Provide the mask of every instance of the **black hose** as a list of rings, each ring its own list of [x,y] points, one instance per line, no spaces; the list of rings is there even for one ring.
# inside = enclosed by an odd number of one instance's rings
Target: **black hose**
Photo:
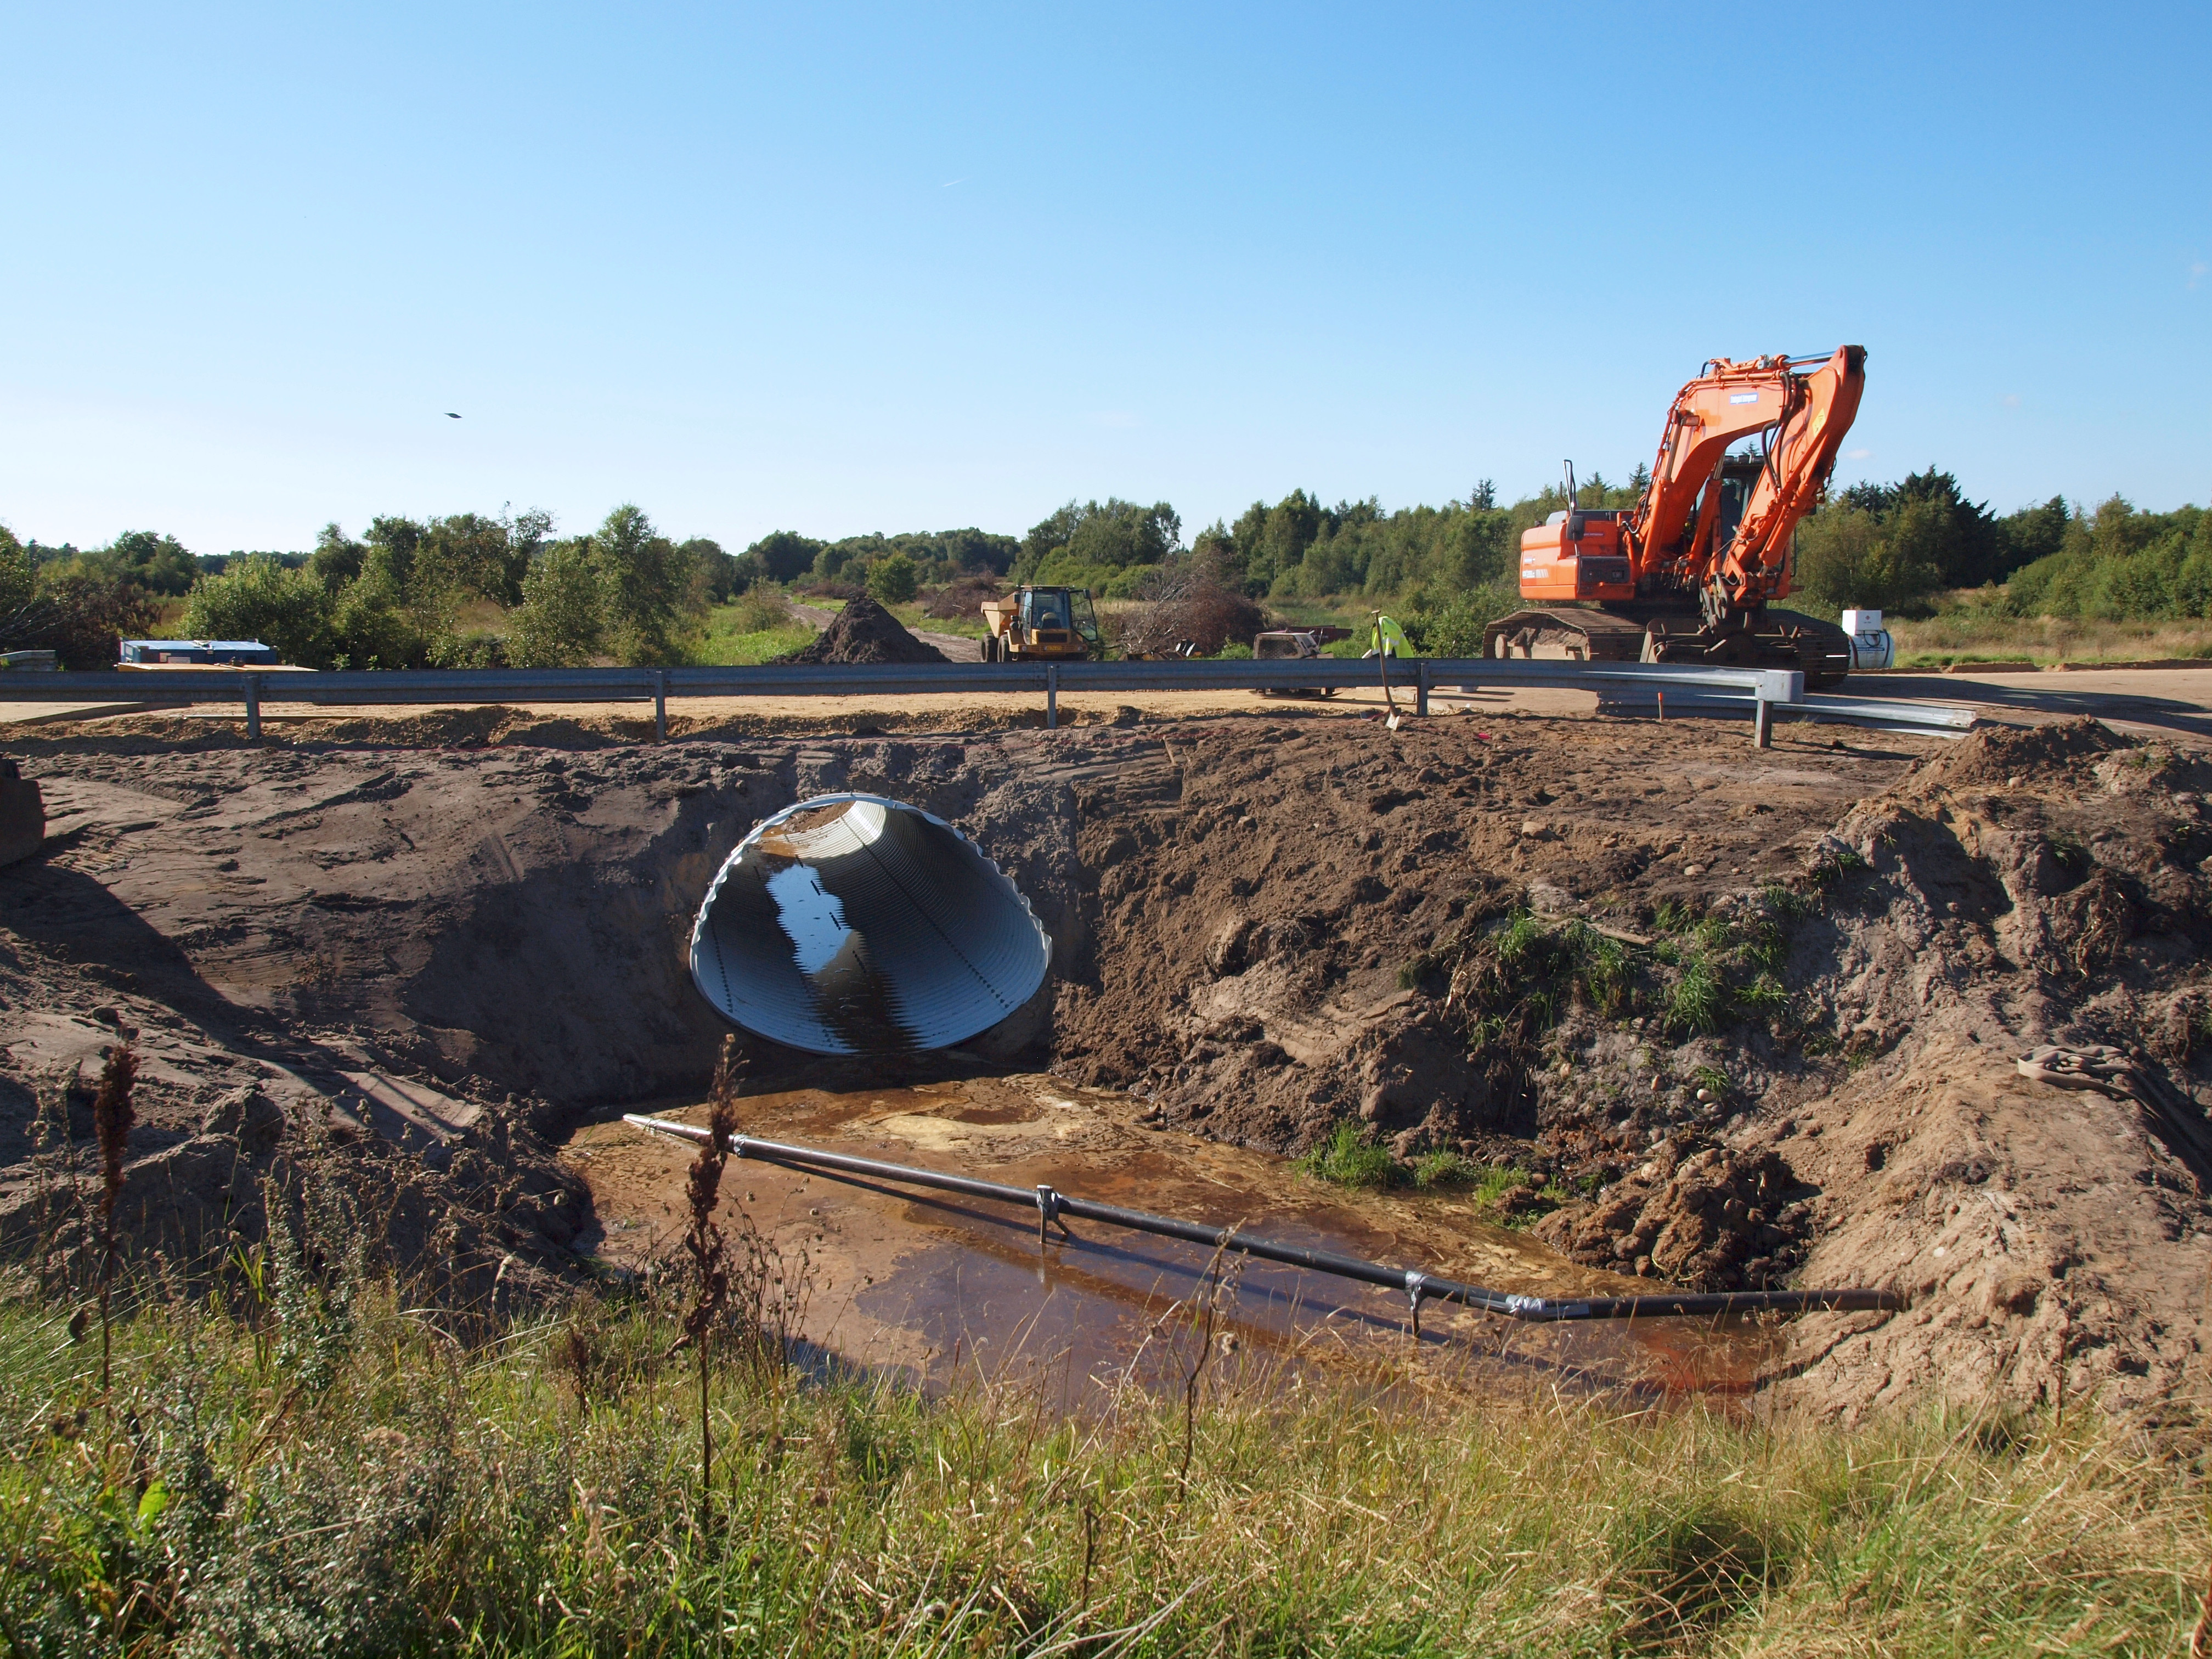
[[[1817,1311],[1901,1311],[1908,1302],[1896,1292],[1862,1289],[1738,1291],[1713,1293],[1664,1292],[1626,1297],[1549,1298],[1505,1293],[1352,1256],[1252,1237],[1238,1231],[1081,1200],[1043,1185],[1028,1188],[789,1144],[734,1135],[730,1146],[734,1156],[791,1167],[819,1169],[899,1182],[1038,1211],[1040,1231],[1065,1215],[1170,1237],[1405,1292],[1417,1312],[1422,1299],[1455,1302],[1479,1310],[1533,1322]],[[626,1115],[624,1121],[647,1130],[704,1141],[709,1130],[644,1115]]]

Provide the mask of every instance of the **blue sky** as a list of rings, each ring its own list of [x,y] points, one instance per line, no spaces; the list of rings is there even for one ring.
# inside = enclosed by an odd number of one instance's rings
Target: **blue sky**
[[[9,108],[0,137],[0,522],[51,544],[165,528],[198,551],[305,547],[325,520],[542,505],[573,530],[634,499],[669,531],[742,544],[776,526],[823,535],[971,525],[1018,532],[1070,496],[1172,501],[1189,530],[1297,487],[1395,506],[1459,497],[1486,476],[1510,499],[1551,481],[1563,456],[1618,477],[1650,453],[1668,398],[1705,357],[1868,346],[1869,386],[1840,478],[1891,478],[1934,462],[2001,511],[2057,493],[2166,508],[2212,493],[2212,6],[2153,7],[1149,7],[12,6],[0,15]]]

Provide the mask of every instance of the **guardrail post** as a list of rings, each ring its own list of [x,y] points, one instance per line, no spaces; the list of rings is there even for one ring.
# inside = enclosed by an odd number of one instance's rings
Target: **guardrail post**
[[[1425,659],[1417,663],[1416,715],[1425,719],[1429,713],[1429,665]]]
[[[655,742],[666,741],[666,672],[657,670],[653,674],[654,716],[655,721]]]
[[[246,675],[244,678],[245,700],[246,717],[246,730],[249,738],[258,738],[261,736],[260,690],[260,676]]]
[[[1057,663],[1048,661],[1047,665],[1047,692],[1048,696],[1047,726],[1048,729],[1056,729]]]
[[[1771,707],[1763,685],[1759,688],[1756,696],[1754,713],[1754,747],[1762,750],[1771,748]]]

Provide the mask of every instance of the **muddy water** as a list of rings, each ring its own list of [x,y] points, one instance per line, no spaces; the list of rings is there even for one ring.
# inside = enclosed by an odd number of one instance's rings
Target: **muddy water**
[[[722,1224],[756,1227],[809,1283],[800,1334],[843,1362],[942,1388],[978,1378],[1041,1388],[1059,1407],[1078,1410],[1123,1388],[1180,1388],[1201,1359],[1208,1386],[1265,1390],[1345,1386],[1391,1392],[1433,1387],[1729,1394],[1746,1389],[1774,1339],[1755,1328],[1678,1320],[1528,1327],[1429,1302],[1415,1340],[1403,1297],[1379,1289],[1186,1244],[1079,1220],[1040,1246],[1036,1210],[739,1160],[724,1176]],[[1445,1194],[1341,1194],[1265,1155],[1145,1125],[1138,1102],[1037,1075],[839,1093],[805,1091],[747,1098],[744,1133],[1025,1187],[1048,1182],[1061,1192],[1527,1294],[1620,1293],[1650,1287],[1577,1266],[1516,1232],[1483,1223],[1465,1198]],[[605,1258],[634,1267],[677,1245],[690,1144],[642,1133],[611,1116],[579,1129],[564,1155],[592,1187]],[[684,1121],[704,1121],[696,1101],[670,1101],[653,1109]]]

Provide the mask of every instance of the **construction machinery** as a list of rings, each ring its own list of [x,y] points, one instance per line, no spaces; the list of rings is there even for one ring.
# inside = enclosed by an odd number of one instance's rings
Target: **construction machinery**
[[[1538,604],[1487,624],[1485,655],[1559,655],[1590,661],[1680,662],[1714,665],[1802,668],[1811,688],[1839,684],[1853,665],[1852,636],[1833,624],[1770,605],[1791,592],[1793,532],[1819,501],[1861,400],[1865,349],[1844,345],[1827,357],[1711,360],[1676,397],[1668,412],[1650,481],[1636,504],[1625,511],[1581,508],[1569,463],[1565,507],[1521,538],[1520,596]]]
[[[1088,588],[1024,585],[1006,596],[981,602],[981,611],[988,631],[982,643],[983,661],[1064,660],[1103,655],[1103,644]]]

